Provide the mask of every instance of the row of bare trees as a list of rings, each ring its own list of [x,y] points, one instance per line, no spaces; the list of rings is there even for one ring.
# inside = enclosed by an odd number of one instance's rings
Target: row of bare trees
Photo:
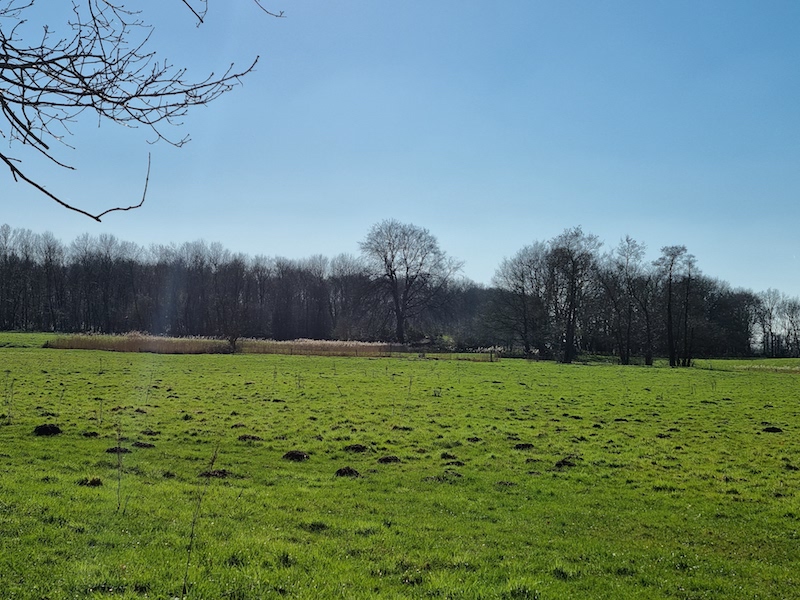
[[[82,235],[66,246],[51,234],[0,226],[0,330],[124,332],[135,331],[184,336],[197,335],[227,338],[234,347],[239,337],[392,340],[408,344],[432,339],[453,347],[501,346],[522,355],[571,362],[580,353],[614,354],[623,365],[636,361],[651,364],[655,356],[665,356],[673,366],[686,366],[701,356],[800,356],[800,301],[772,289],[756,294],[703,275],[685,246],[666,246],[655,261],[646,261],[644,245],[628,237],[606,253],[597,237],[574,227],[548,241],[536,241],[502,261],[489,288],[458,277],[461,263],[448,256],[428,230],[389,219],[375,225],[360,244],[361,255],[315,256],[301,260],[234,254],[217,243],[196,242],[147,248],[106,235]]]
[[[182,336],[191,335],[227,337],[233,344],[240,337],[339,339],[420,339],[423,328],[436,330],[446,296],[454,289],[451,279],[460,266],[446,256],[428,230],[388,220],[376,226],[363,244],[363,256],[341,255],[331,259],[319,255],[302,260],[233,254],[218,243],[194,242],[146,249],[109,235],[81,236],[66,246],[49,233],[41,234],[0,225],[0,330],[124,332],[133,330]],[[389,244],[391,255],[380,261],[375,254],[381,244]]]
[[[525,355],[557,358],[570,363],[578,352],[615,353],[622,364],[629,364],[635,356],[646,364],[652,364],[654,356],[665,356],[671,366],[689,366],[697,356],[748,356],[758,349],[766,356],[800,356],[798,341],[800,302],[773,290],[757,294],[747,290],[733,289],[726,283],[703,275],[698,269],[696,258],[682,245],[663,247],[657,259],[651,262],[645,260],[645,245],[627,236],[613,250],[600,254],[600,240],[577,227],[566,231],[547,242],[535,242],[503,261],[497,271],[493,282],[497,292],[493,314],[499,331],[505,331],[511,343],[517,343]]]

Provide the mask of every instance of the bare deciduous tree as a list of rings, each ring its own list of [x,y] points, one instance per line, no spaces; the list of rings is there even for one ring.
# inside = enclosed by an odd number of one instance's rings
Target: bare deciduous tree
[[[406,343],[407,321],[429,307],[456,273],[461,269],[462,263],[451,258],[440,248],[436,239],[428,230],[411,224],[404,224],[392,219],[383,221],[373,226],[366,238],[360,245],[363,256],[373,275],[381,282],[391,302],[391,307],[395,320],[395,338],[400,343]]]
[[[150,27],[141,20],[140,12],[107,0],[74,0],[65,23],[44,23],[37,33],[33,33],[27,21],[39,17],[35,0],[0,0],[0,136],[8,141],[10,149],[19,144],[23,151],[37,152],[59,166],[71,169],[55,149],[58,144],[69,147],[70,125],[84,113],[92,113],[99,119],[130,127],[143,126],[151,131],[156,139],[181,146],[188,138],[173,139],[164,131],[167,126],[176,125],[190,107],[207,104],[232,88],[256,66],[257,57],[246,67],[238,69],[231,65],[220,75],[212,73],[199,81],[190,81],[184,68],[174,66],[150,49]],[[45,188],[44,184],[23,170],[21,158],[2,151],[0,158],[14,180],[27,183],[58,204],[98,221],[109,212],[134,209],[142,205],[146,197],[149,166],[141,200],[128,206],[117,206],[93,215]],[[204,21],[207,0],[182,0],[200,24]],[[268,11],[255,0],[261,9],[273,16],[283,16]]]
[[[604,254],[597,263],[596,275],[602,294],[603,300],[602,304],[609,310],[609,326],[615,341],[616,350],[619,356],[620,364],[626,365],[630,364],[632,346],[634,311],[634,302],[628,291],[626,283],[626,261],[627,257],[624,253],[624,246],[620,246],[612,252]]]
[[[364,263],[360,258],[347,254],[341,254],[331,259],[329,280],[330,286],[330,311],[332,327],[334,337],[347,340],[364,338],[370,329],[371,321],[377,320],[370,309],[374,306],[375,287],[372,283]]]
[[[592,234],[585,234],[579,226],[565,231],[551,240],[549,256],[550,268],[551,303],[554,319],[559,329],[559,341],[562,351],[561,362],[571,363],[577,355],[576,345],[578,330],[578,317],[585,292],[596,265],[598,250],[602,244],[597,236]]]
[[[659,270],[665,291],[667,347],[670,367],[689,366],[690,359],[689,354],[688,320],[690,287],[695,263],[694,256],[688,253],[686,246],[681,245],[663,246],[660,257],[653,263]],[[682,358],[678,356],[678,343],[674,320],[675,304],[675,298],[674,289],[679,281],[683,281],[685,294],[683,318],[684,326],[684,350]]]
[[[783,306],[786,301],[785,295],[777,289],[771,288],[758,294],[759,302],[758,318],[761,329],[762,346],[764,355],[768,357],[776,357],[781,356],[782,352],[783,338],[780,331],[781,315]]]
[[[496,296],[494,316],[499,327],[512,333],[513,337],[521,342],[525,357],[533,356],[534,349],[542,353],[544,342],[543,330],[546,323],[546,307],[548,250],[546,244],[538,241],[519,250],[513,257],[504,259],[494,275],[493,284],[501,292]]]
[[[786,341],[790,356],[800,356],[800,299],[796,298],[785,298],[782,304],[782,310],[785,322],[786,336]]]
[[[616,260],[623,265],[623,274],[628,294],[635,300],[641,314],[645,337],[644,342],[644,359],[646,365],[652,365],[654,352],[654,328],[653,324],[654,300],[656,295],[657,279],[652,267],[643,262],[646,246],[627,235],[620,243],[616,250]]]

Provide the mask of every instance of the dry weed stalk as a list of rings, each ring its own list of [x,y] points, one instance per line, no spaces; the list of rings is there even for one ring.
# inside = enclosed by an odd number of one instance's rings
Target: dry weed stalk
[[[5,370],[6,379],[5,384],[6,389],[4,402],[6,409],[6,414],[5,419],[7,425],[10,425],[12,421],[12,414],[14,394],[14,384],[15,380],[10,380],[11,370]]]
[[[182,597],[186,597],[188,593],[188,578],[192,552],[196,535],[196,528],[199,518],[203,500],[207,492],[211,477],[206,477],[202,488],[198,494],[191,525],[189,540],[187,547],[187,558],[186,562],[182,588]],[[219,443],[218,441],[213,453],[207,471],[213,471],[219,452]]]

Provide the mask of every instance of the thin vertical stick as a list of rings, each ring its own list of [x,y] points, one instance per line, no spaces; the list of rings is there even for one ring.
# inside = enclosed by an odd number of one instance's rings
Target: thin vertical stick
[[[116,449],[117,459],[117,512],[119,512],[121,507],[121,490],[122,468],[122,455],[121,440],[122,436],[121,431],[121,420],[117,425],[117,445]]]
[[[211,476],[207,477],[202,489],[198,496],[191,525],[189,542],[187,548],[187,559],[186,563],[182,589],[182,597],[186,596],[188,592],[188,579],[191,556],[194,544],[196,527],[200,514],[202,502],[207,491]],[[209,465],[208,472],[212,471],[218,456],[219,450],[219,442],[212,455]]]

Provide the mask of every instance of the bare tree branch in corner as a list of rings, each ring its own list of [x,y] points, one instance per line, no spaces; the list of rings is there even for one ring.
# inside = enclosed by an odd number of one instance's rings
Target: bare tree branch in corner
[[[190,107],[207,104],[233,88],[256,66],[258,56],[246,68],[238,69],[232,64],[221,74],[212,73],[200,81],[189,80],[185,69],[158,58],[148,45],[151,28],[140,19],[140,13],[108,0],[75,0],[67,24],[71,35],[64,38],[46,23],[32,44],[25,20],[32,11],[36,0],[0,0],[0,137],[8,140],[9,148],[19,145],[33,149],[60,167],[73,169],[55,155],[54,146],[60,144],[69,148],[70,124],[85,112],[94,113],[98,118],[130,127],[145,126],[155,135],[154,141],[161,140],[179,147],[188,141],[188,137],[173,139],[165,133],[167,126],[178,125]],[[144,195],[139,203],[111,208],[97,214],[92,214],[48,191],[42,183],[22,170],[20,159],[0,151],[0,162],[8,168],[13,179],[27,183],[58,204],[98,221],[109,212],[136,209],[144,203],[150,171],[149,158]],[[207,0],[182,0],[201,25],[207,12]],[[253,0],[261,10],[278,18],[284,14],[268,12],[257,0]]]

